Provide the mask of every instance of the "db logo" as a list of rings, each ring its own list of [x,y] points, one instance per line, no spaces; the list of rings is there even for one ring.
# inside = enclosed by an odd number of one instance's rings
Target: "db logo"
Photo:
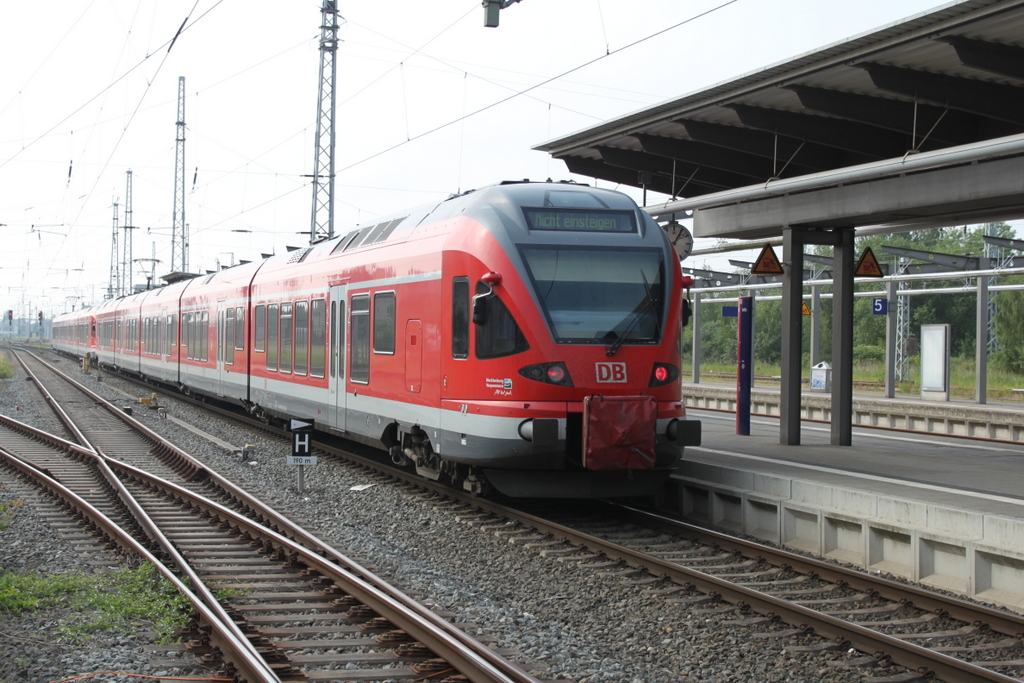
[[[600,383],[627,383],[626,363],[615,363],[599,362],[595,364],[596,372],[596,381]]]

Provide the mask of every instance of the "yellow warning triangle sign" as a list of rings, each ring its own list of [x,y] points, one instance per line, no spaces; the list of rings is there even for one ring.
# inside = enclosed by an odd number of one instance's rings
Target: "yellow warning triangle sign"
[[[854,275],[862,277],[871,277],[880,278],[884,276],[882,269],[872,251],[870,247],[866,247],[855,269]]]
[[[751,274],[768,275],[779,275],[784,273],[783,268],[780,262],[770,244],[766,244],[751,269]]]
[[[811,310],[807,303],[803,301],[802,306],[802,315],[807,316],[811,316],[812,314]]]

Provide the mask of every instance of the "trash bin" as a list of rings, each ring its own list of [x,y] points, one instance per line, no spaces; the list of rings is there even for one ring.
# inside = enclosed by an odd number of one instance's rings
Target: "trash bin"
[[[819,391],[826,392],[831,390],[831,366],[826,362],[821,362],[811,367],[810,389],[813,391]]]

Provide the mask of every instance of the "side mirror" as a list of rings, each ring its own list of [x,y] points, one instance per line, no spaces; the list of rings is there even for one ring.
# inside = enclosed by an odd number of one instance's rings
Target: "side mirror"
[[[692,315],[692,308],[691,304],[689,300],[684,298],[682,301],[681,320],[681,326],[685,328],[688,324]]]
[[[493,295],[493,290],[492,290],[486,294],[477,295],[473,298],[472,321],[474,325],[482,325],[486,323],[487,317],[487,311],[485,299]]]

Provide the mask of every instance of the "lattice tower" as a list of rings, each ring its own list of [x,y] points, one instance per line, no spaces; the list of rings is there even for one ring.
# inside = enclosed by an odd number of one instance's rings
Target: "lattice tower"
[[[188,228],[185,219],[185,77],[179,77],[176,131],[176,144],[174,190],[174,205],[172,225],[172,239],[171,272],[188,272]]]
[[[122,274],[120,280],[122,284],[123,293],[128,294],[133,293],[133,278],[132,274],[133,254],[133,240],[132,231],[134,230],[133,221],[132,196],[132,172],[129,168],[126,172],[126,182],[125,221],[123,229],[122,255],[120,265]]]
[[[115,201],[113,205],[113,219],[110,270],[107,297],[108,299],[117,297],[121,295],[120,286],[119,235],[118,219],[119,209],[119,204]]]
[[[337,36],[337,0],[323,0],[320,47],[320,73],[317,126],[315,143],[316,147],[313,174],[313,198],[310,234],[310,242],[334,236],[335,127],[335,103]]]
[[[896,331],[895,354],[895,377],[897,381],[909,380],[908,353],[907,344],[909,336],[910,320],[910,297],[897,295],[896,300]],[[895,270],[897,274],[905,274],[909,264],[909,259],[902,257],[897,257],[895,264]],[[898,290],[908,289],[908,282],[900,281],[897,286]]]

